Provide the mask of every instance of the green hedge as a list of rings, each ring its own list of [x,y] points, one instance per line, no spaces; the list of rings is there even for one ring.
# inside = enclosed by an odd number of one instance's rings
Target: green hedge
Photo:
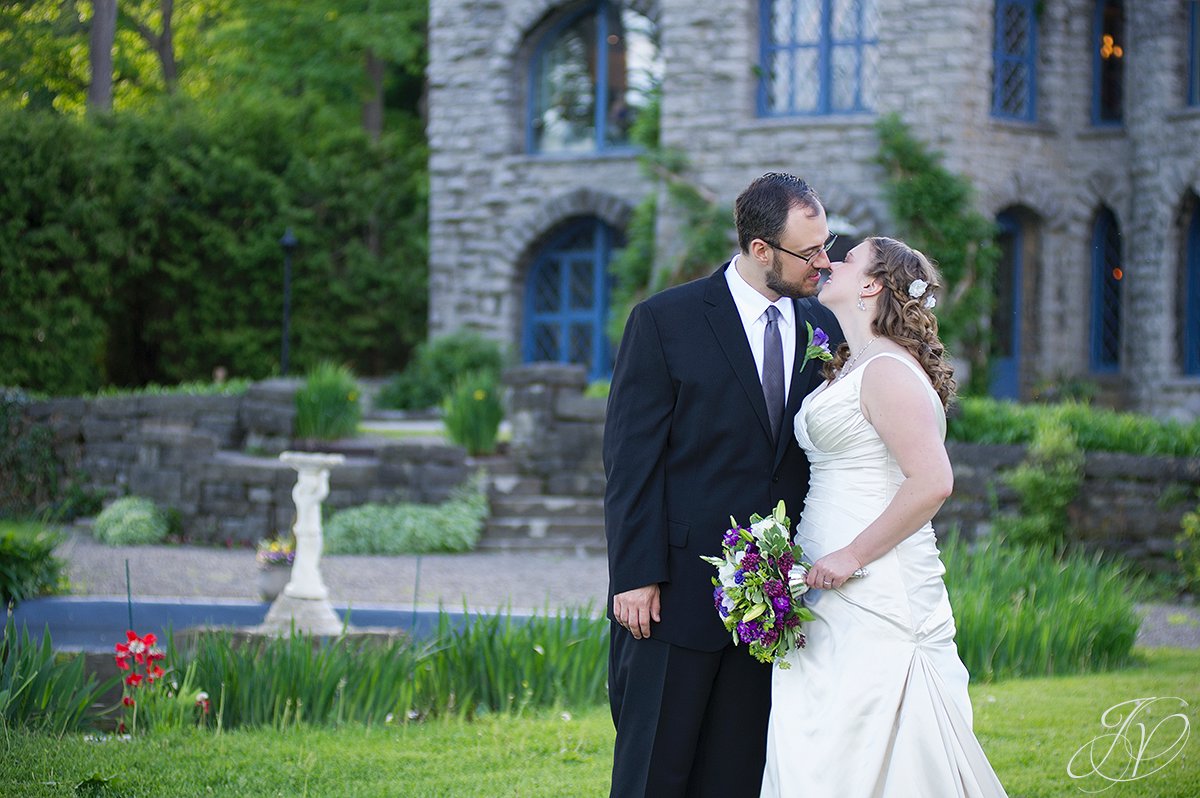
[[[1171,421],[1160,421],[1148,416],[1113,411],[1076,403],[1052,404],[1020,404],[986,398],[963,397],[948,419],[947,438],[963,442],[989,444],[1030,444],[1040,423],[1047,420],[1059,422],[1072,432],[1080,448],[1085,451],[1103,451],[1145,455],[1162,455],[1182,457],[1200,457],[1200,421],[1189,425]]]
[[[440,552],[447,553],[469,551],[475,547],[482,532],[488,512],[488,503],[482,477],[477,476],[456,491],[449,500],[439,505],[401,503],[389,505],[367,504],[342,510],[333,514],[325,526],[324,535],[325,550],[331,554],[378,554],[391,555]]]
[[[400,118],[378,144],[357,129],[343,130],[310,103],[259,100],[212,112],[181,101],[168,101],[137,115],[115,115],[96,122],[36,112],[0,111],[0,157],[6,165],[0,188],[0,295],[5,297],[5,323],[0,326],[0,382],[55,394],[91,392],[107,384],[134,385],[210,379],[214,367],[224,366],[232,377],[263,378],[278,369],[281,339],[283,260],[279,239],[289,225],[299,241],[293,257],[292,364],[299,370],[331,357],[350,363],[358,373],[376,374],[400,370],[425,333],[427,168],[420,120]]]
[[[18,603],[25,599],[44,594],[58,592],[65,584],[65,571],[63,562],[52,554],[62,539],[62,535],[38,523],[19,523],[11,522],[0,522],[0,609],[10,602]]]
[[[128,496],[116,500],[96,516],[93,534],[96,540],[113,546],[155,544],[163,542],[171,531],[170,519],[151,500],[134,496]]]

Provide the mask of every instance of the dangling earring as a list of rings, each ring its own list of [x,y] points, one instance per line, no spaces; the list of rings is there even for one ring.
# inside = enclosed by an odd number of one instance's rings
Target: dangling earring
[[[863,311],[867,310],[867,308],[861,293],[857,303],[858,310]]]

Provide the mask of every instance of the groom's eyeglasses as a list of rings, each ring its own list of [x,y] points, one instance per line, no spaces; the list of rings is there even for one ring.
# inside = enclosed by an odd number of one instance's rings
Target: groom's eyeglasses
[[[781,246],[779,244],[764,240],[769,246],[780,250],[799,259],[804,262],[806,266],[810,266],[817,256],[823,252],[828,252],[834,245],[838,237],[836,234],[831,234],[830,238],[822,245],[809,255],[804,255],[796,253]]]

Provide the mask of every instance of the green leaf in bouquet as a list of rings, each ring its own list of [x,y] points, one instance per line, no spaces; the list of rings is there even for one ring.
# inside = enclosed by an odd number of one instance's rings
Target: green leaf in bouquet
[[[755,603],[753,607],[746,613],[742,620],[747,623],[759,617],[767,610],[767,606],[762,603]]]

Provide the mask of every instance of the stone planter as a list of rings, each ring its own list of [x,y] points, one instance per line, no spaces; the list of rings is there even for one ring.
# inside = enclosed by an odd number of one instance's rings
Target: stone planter
[[[257,584],[259,595],[264,602],[273,602],[283,590],[289,582],[291,577],[291,566],[270,566],[265,568],[259,567],[257,574]]]

